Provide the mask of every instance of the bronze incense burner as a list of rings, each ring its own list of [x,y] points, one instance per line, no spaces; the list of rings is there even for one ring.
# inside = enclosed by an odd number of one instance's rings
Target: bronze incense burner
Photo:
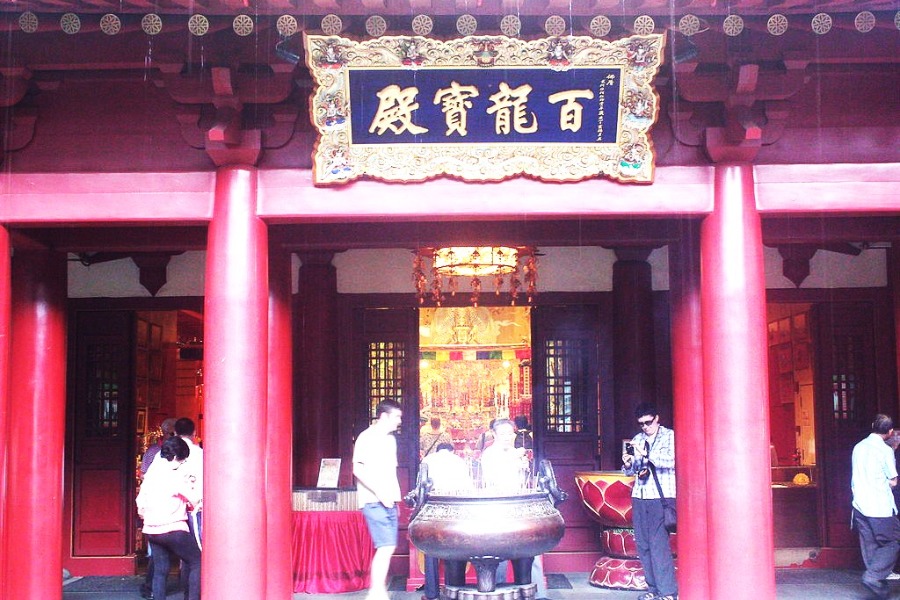
[[[478,592],[493,592],[496,588],[496,568],[500,561],[531,558],[549,551],[559,543],[565,531],[565,523],[556,506],[566,498],[566,493],[559,489],[550,462],[542,460],[534,488],[515,495],[492,495],[486,490],[476,490],[468,495],[431,495],[427,471],[420,471],[418,485],[407,497],[407,502],[414,507],[413,517],[409,525],[409,536],[414,545],[428,555],[451,561],[471,561],[476,568]],[[527,561],[528,573],[518,560],[514,565],[516,572],[516,583],[530,584],[530,561]]]

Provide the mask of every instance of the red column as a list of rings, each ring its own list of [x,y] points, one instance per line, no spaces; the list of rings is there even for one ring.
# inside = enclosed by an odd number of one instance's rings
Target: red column
[[[678,544],[682,550],[678,555],[679,594],[682,598],[710,599],[708,564],[706,553],[691,550],[707,547],[707,485],[706,438],[703,395],[703,365],[701,328],[699,225],[692,221],[681,221],[681,238],[669,246],[673,380],[674,424],[676,439],[677,497],[679,521]]]
[[[10,292],[11,260],[9,232],[5,226],[0,226],[0,598],[8,598],[5,584],[9,579],[6,568],[8,552],[6,551],[8,539],[8,530],[6,524],[6,506],[8,474],[7,458],[9,450],[9,343],[11,300]]]
[[[651,248],[615,248],[617,260],[613,266],[613,358],[616,381],[614,391],[616,440],[629,438],[635,434],[634,410],[643,402],[656,402],[655,356],[653,330],[653,305],[651,267],[647,261]],[[660,406],[664,421],[668,421],[668,406]]]
[[[203,552],[202,588],[203,598],[217,600],[228,598],[254,599],[264,597],[266,586],[266,454],[268,278],[267,226],[254,214],[257,201],[257,172],[250,167],[223,167],[217,173],[213,219],[209,225],[205,293],[205,354],[204,359],[205,397]]]
[[[891,247],[888,252],[888,282],[892,297],[894,324],[895,352],[897,380],[897,391],[900,395],[900,245],[900,239],[895,238],[892,242]]]
[[[271,600],[288,600],[292,597],[293,587],[291,552],[292,546],[292,475],[291,466],[292,444],[292,390],[291,261],[288,251],[274,250],[270,255],[268,399],[267,438],[267,487],[266,491],[268,556],[267,590],[266,599]]]
[[[7,561],[6,598],[50,600],[62,597],[62,526],[63,486],[62,479],[65,425],[66,341],[65,320],[67,275],[65,255],[47,251],[17,251],[12,261],[11,342],[17,351],[11,355],[10,368],[7,512]]]
[[[330,252],[305,252],[299,255],[303,265],[299,268],[296,331],[295,337],[297,351],[294,362],[297,366],[296,393],[294,467],[296,484],[302,486],[316,486],[321,458],[339,456],[338,413],[334,410],[335,399],[339,397],[338,381],[337,290],[336,268],[331,264],[334,254]]]
[[[701,226],[701,299],[707,463],[708,549],[711,598],[768,600],[775,599],[773,517],[769,449],[764,265],[759,215],[755,207],[753,170],[750,164],[717,165],[715,173],[715,208]]]

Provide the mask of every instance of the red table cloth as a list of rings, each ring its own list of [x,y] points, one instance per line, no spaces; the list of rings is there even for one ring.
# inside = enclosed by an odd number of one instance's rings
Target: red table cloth
[[[374,549],[362,514],[358,511],[304,511],[293,513],[293,549],[292,554],[293,576],[293,589],[295,593],[339,593],[367,589],[369,580],[369,569]]]

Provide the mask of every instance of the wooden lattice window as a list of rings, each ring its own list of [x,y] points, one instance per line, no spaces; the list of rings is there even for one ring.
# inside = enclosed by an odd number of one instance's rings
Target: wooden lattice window
[[[863,362],[862,357],[863,341],[860,335],[839,335],[834,338],[832,385],[833,414],[835,421],[855,421],[859,416],[858,411],[860,404],[860,383],[862,379]]]
[[[383,400],[390,399],[403,404],[403,395],[405,380],[407,349],[406,344],[399,342],[371,342],[368,346],[368,364],[367,387],[370,419],[374,419],[377,405]]]
[[[589,356],[587,340],[577,339],[549,340],[544,341],[545,359],[547,431],[559,433],[576,433],[584,430],[587,416],[589,381]]]
[[[86,435],[93,437],[109,437],[121,435],[120,426],[120,392],[119,385],[122,347],[118,344],[95,343],[87,346],[87,388]]]

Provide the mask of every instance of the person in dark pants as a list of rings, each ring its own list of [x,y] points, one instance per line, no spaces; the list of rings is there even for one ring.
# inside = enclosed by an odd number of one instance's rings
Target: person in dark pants
[[[642,563],[649,591],[639,596],[637,600],[675,600],[677,596],[677,583],[672,552],[669,543],[669,534],[665,527],[663,500],[660,496],[660,487],[664,498],[675,498],[675,454],[674,431],[660,425],[658,411],[654,405],[645,403],[638,406],[634,414],[642,431],[634,437],[623,453],[624,474],[637,476],[632,493],[632,512],[637,550]],[[658,488],[651,469],[655,471],[659,484]]]
[[[866,569],[862,577],[862,584],[879,598],[889,598],[889,589],[885,581],[895,565],[900,549],[900,522],[897,518],[897,506],[891,489],[897,486],[898,476],[894,451],[887,443],[893,433],[892,419],[886,415],[877,414],[872,424],[872,432],[854,447],[852,455],[852,474],[851,483],[853,512],[852,519],[859,536],[862,556]]]
[[[186,442],[190,450],[190,455],[182,469],[194,477],[198,489],[202,491],[203,481],[203,449],[196,441],[196,428],[193,420],[183,416],[177,420],[174,425],[175,434]],[[195,503],[188,507],[188,525],[190,533],[195,539],[198,546],[202,551],[202,502],[198,504]],[[183,588],[187,589],[187,582],[190,578],[190,565],[183,562],[181,566],[181,583]],[[185,593],[184,599],[187,600],[187,593]]]
[[[142,481],[152,463],[161,450],[161,447],[165,440],[175,435],[175,427],[176,419],[172,418],[167,418],[160,423],[160,435],[158,441],[148,447],[143,455],[140,469],[141,473]],[[152,582],[154,571],[154,565],[152,553],[148,545],[148,559],[145,580],[141,587],[141,596],[146,600],[153,600],[152,589]]]
[[[172,437],[164,442],[159,454],[159,458],[153,462],[146,474],[136,501],[138,512],[144,523],[142,531],[147,536],[155,563],[152,590],[154,598],[166,599],[166,582],[170,566],[170,555],[174,554],[188,565],[190,574],[185,594],[188,600],[200,600],[200,581],[201,553],[196,541],[189,531],[187,520],[187,504],[199,504],[203,492],[197,488],[196,480],[191,474],[181,470],[190,453],[188,443],[179,437]]]

